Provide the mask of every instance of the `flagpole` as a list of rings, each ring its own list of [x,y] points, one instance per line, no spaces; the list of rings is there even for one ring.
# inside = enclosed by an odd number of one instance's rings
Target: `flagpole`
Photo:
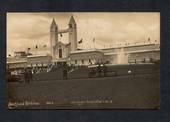
[[[82,44],[83,41],[82,37],[80,41],[78,41],[78,44]],[[81,47],[80,45],[79,48]]]
[[[95,48],[95,40],[94,42],[94,50]]]
[[[95,38],[93,38],[93,42],[94,48],[95,50]]]
[[[38,46],[36,45],[35,49],[36,48],[35,54],[37,55]]]

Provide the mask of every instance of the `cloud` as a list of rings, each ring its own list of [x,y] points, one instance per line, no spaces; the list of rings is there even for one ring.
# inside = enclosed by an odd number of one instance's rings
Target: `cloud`
[[[141,26],[134,22],[131,22],[127,24],[126,31],[129,32],[129,31],[132,32],[136,32],[143,33],[144,31],[144,30]]]
[[[42,47],[42,45],[46,45],[50,46],[50,32],[49,28],[54,17],[59,29],[65,29],[68,27],[68,23],[71,15],[73,14],[77,25],[77,31],[78,41],[83,37],[83,44],[79,45],[79,47],[87,48],[92,47],[93,38],[95,38],[96,47],[103,47],[103,45],[107,45],[113,44],[117,42],[134,41],[143,41],[149,37],[152,39],[160,40],[160,17],[159,13],[91,13],[77,13],[65,12],[57,13],[8,13],[7,16],[7,52],[12,52],[26,49],[29,47],[34,49],[35,45],[41,45],[38,47]],[[59,35],[59,41],[62,41],[64,43],[68,43],[68,34],[63,34],[62,38]],[[39,50],[43,51],[48,49],[40,48]]]

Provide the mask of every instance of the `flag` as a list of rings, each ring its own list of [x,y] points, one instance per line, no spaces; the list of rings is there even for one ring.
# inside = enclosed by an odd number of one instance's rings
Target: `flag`
[[[72,43],[70,41],[68,44],[65,45],[68,46]]]
[[[93,42],[95,42],[95,38],[93,38]]]
[[[81,39],[78,43],[80,43],[78,44],[82,43],[83,39]]]
[[[150,38],[148,38],[148,41],[150,41]]]
[[[43,45],[43,47],[46,47],[46,45]]]

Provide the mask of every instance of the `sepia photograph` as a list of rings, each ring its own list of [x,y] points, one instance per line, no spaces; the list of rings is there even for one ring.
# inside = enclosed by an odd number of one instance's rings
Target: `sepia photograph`
[[[6,16],[6,60],[7,108],[10,109],[159,109],[160,107],[160,12],[8,12]]]

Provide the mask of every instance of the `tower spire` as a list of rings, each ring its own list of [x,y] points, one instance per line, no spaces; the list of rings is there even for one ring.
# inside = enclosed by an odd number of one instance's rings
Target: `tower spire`
[[[56,54],[54,53],[56,53],[54,48],[58,42],[58,28],[56,23],[54,19],[55,18],[53,18],[50,29],[50,37],[51,49],[51,53],[52,59],[55,59]]]
[[[51,24],[51,26],[55,26],[54,25],[56,26],[56,23],[54,17]]]
[[[69,31],[70,29],[69,34],[69,41],[71,44],[71,51],[76,51],[77,49],[77,29],[75,20],[72,14],[68,25],[69,27]]]
[[[69,24],[76,24],[75,20],[72,14],[69,22]]]

